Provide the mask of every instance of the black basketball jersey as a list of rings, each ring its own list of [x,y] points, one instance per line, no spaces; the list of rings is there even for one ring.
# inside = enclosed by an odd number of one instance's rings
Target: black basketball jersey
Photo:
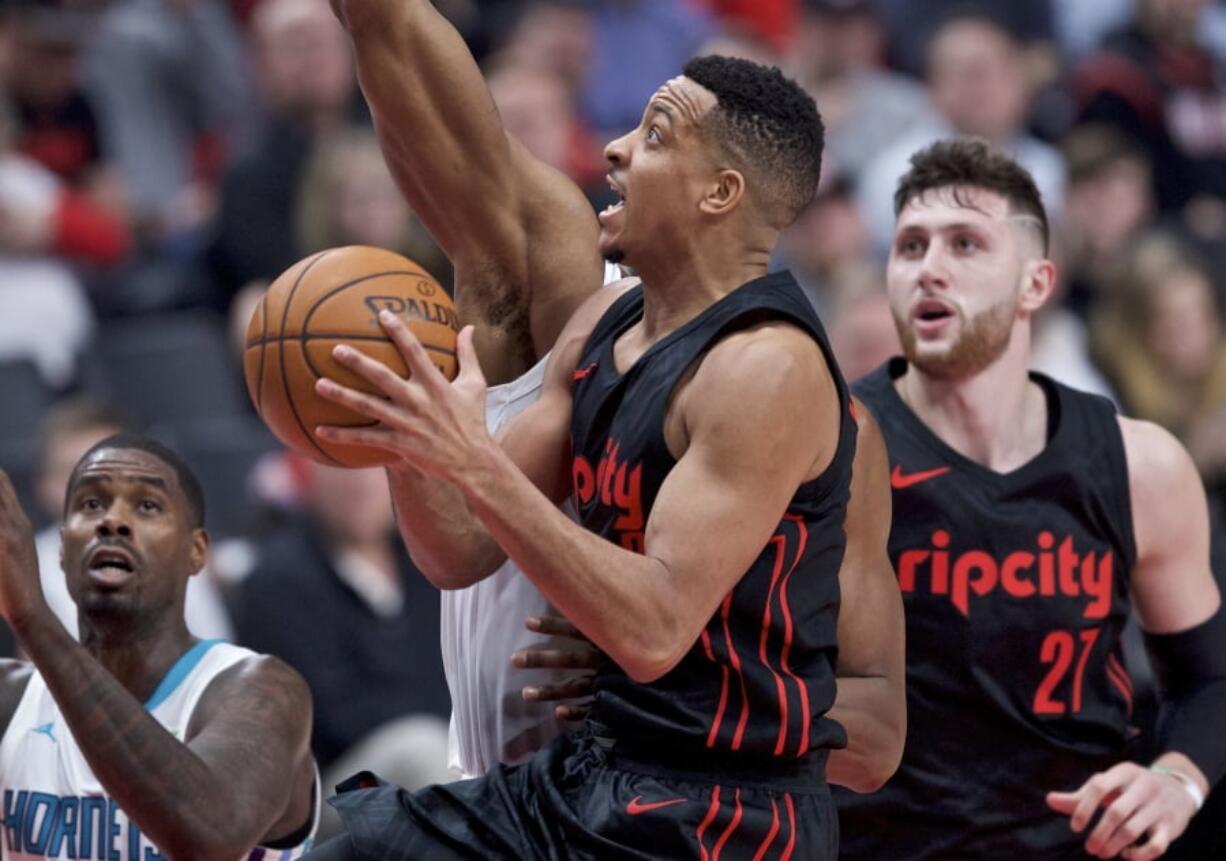
[[[1120,635],[1129,612],[1128,581],[1135,559],[1127,468],[1117,417],[1110,401],[1068,388],[1036,373],[1030,376],[1046,392],[1050,435],[1042,453],[1009,474],[996,473],[958,454],[927,428],[897,394],[894,383],[907,366],[896,358],[853,387],[880,423],[892,464],[893,522],[889,545],[906,610],[908,732],[901,768],[880,792],[864,796],[838,792],[844,859],[1082,858],[1085,835],[1072,834],[1067,819],[1044,804],[1047,791],[1071,789],[1123,758],[1136,731],[1131,727],[1132,684],[1123,663]]]
[[[844,523],[856,429],[849,412],[849,396],[819,320],[789,273],[776,273],[746,283],[649,348],[629,369],[620,374],[614,363],[614,342],[643,316],[643,296],[637,287],[616,300],[595,328],[575,373],[572,429],[574,493],[582,525],[627,549],[643,552],[645,528],[658,492],[675,462],[665,442],[664,427],[671,396],[679,381],[716,341],[734,331],[771,319],[785,320],[810,334],[820,346],[837,384],[842,421],[836,453],[828,468],[817,478],[799,487],[773,536],[744,576],[724,599],[695,644],[675,668],[652,684],[635,683],[615,665],[599,674],[592,718],[616,738],[645,740],[662,752],[713,752],[791,758],[846,743],[841,727],[824,717],[834,700],[839,568],[845,548]]]

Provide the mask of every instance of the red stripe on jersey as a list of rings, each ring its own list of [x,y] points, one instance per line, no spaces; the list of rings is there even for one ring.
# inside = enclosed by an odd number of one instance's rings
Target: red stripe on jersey
[[[780,857],[780,861],[789,861],[795,846],[796,838],[796,825],[794,804],[790,793],[785,793],[784,798],[788,816],[789,830],[789,838]]]
[[[753,857],[751,861],[761,861],[772,844],[780,829],[780,822],[779,813],[776,801],[773,797],[771,800],[772,812],[772,821],[771,826],[764,840]]]
[[[759,658],[764,667],[770,672],[775,684],[778,698],[780,715],[780,727],[776,747],[774,752],[777,756],[782,754],[786,739],[788,704],[785,686],[783,679],[768,662],[766,650],[771,619],[771,606],[776,586],[783,569],[786,551],[786,536],[777,534],[770,539],[776,550],[776,558],[767,596],[760,639]]]
[[[703,836],[706,830],[715,818],[720,807],[719,796],[721,786],[716,785],[712,791],[712,796],[710,805],[704,818],[699,825],[696,831],[696,839],[700,852],[700,857],[701,861],[709,861],[709,855],[703,843]]]
[[[732,602],[731,591],[725,598],[721,608],[721,613],[726,645],[732,669],[737,673],[741,694],[741,709],[731,746],[731,750],[739,750],[749,715],[749,704],[747,688],[740,659],[734,644],[730,628],[730,613]]]
[[[1129,674],[1124,666],[1114,654],[1109,654],[1107,659],[1109,667],[1113,668],[1127,688],[1131,695],[1134,691],[1134,687]]]
[[[706,743],[709,748],[714,746],[718,730],[722,722],[724,712],[727,702],[729,687],[729,673],[727,665],[720,665],[722,677],[721,692],[717,709]],[[713,663],[717,663],[713,650],[708,630],[704,628],[701,639],[706,657]]]
[[[724,846],[739,825],[742,817],[743,812],[740,800],[740,789],[737,787],[734,797],[735,804],[734,811],[734,815],[715,845],[713,854],[712,861],[718,861],[721,852]]]
[[[1108,678],[1120,692],[1125,699],[1127,710],[1127,716],[1131,718],[1133,711],[1133,696],[1130,681],[1122,666],[1116,661],[1113,655],[1108,657],[1106,669]]]
[[[796,683],[801,701],[802,734],[797,751],[798,758],[806,753],[810,743],[810,728],[811,718],[807,688],[805,684],[788,666],[788,656],[792,642],[793,626],[787,596],[787,587],[791,576],[803,556],[807,542],[808,530],[802,517],[786,513],[785,518],[795,522],[799,531],[799,545],[796,557],[788,573],[784,576],[780,591],[780,598],[785,621],[784,640],[780,663],[782,671]]]

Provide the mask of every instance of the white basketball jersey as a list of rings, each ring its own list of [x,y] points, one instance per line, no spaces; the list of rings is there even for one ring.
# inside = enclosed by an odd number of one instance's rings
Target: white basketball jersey
[[[3,859],[74,859],[78,861],[164,861],[163,855],[117,805],[94,776],[39,672],[35,671],[0,744],[0,796],[3,802]],[[195,706],[211,681],[220,673],[255,653],[214,639],[199,642],[175,663],[146,703],[146,708],[176,739],[183,740]],[[320,788],[317,774],[312,828],[304,842],[289,849],[254,848],[246,857],[251,861],[290,861],[308,852],[319,820]]]
[[[449,766],[464,778],[480,776],[498,763],[514,764],[524,761],[567,727],[554,716],[554,703],[525,702],[521,694],[523,686],[555,683],[576,674],[572,671],[518,669],[511,664],[511,653],[524,648],[546,646],[555,639],[532,633],[523,626],[527,617],[556,612],[518,567],[509,560],[492,575],[465,589],[441,592],[441,642],[444,665],[453,707],[449,731]],[[504,425],[539,398],[548,355],[515,381],[488,388],[485,419],[490,433],[495,435]],[[624,277],[615,264],[606,264],[605,285]],[[574,518],[574,507],[567,501],[562,510]],[[556,640],[557,648],[565,648],[567,641]]]

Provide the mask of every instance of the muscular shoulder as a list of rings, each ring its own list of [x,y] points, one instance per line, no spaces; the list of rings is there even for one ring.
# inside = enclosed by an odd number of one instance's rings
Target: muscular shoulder
[[[810,335],[790,323],[773,321],[731,334],[714,344],[676,397],[680,436],[671,436],[670,447],[680,452],[701,433],[733,448],[745,444],[781,455],[785,449],[816,465],[824,465],[837,444],[839,424],[835,383],[820,348]],[[806,479],[813,477],[816,467],[806,470]]]
[[[773,320],[726,336],[712,346],[694,373],[693,386],[705,395],[720,398],[748,398],[759,404],[782,403],[784,399],[802,394],[805,402],[819,402],[823,391],[833,391],[833,378],[819,346],[809,334],[789,323]]]
[[[34,665],[28,662],[11,659],[0,659],[0,736],[7,730],[34,671]]]
[[[312,700],[309,688],[300,674],[280,659],[266,655],[252,655],[221,672],[207,687],[193,715],[188,735],[192,735],[220,717],[229,717],[265,715],[268,731],[283,735],[310,732]]]
[[[1167,430],[1152,422],[1120,417],[1119,422],[1127,463],[1134,530],[1139,557],[1145,557],[1160,543],[1163,537],[1181,535],[1207,515],[1201,479],[1190,456],[1182,444]]]
[[[1155,423],[1120,416],[1118,420],[1123,441],[1131,491],[1134,499],[1159,501],[1170,492],[1186,488],[1190,479],[1195,487],[1199,487],[1199,477],[1192,459],[1180,441],[1171,433]]]

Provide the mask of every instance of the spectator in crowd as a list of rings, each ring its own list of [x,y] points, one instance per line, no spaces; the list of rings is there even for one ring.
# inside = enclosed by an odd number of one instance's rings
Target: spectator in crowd
[[[854,381],[866,375],[900,352],[901,347],[885,288],[885,273],[878,264],[863,262],[844,267],[839,271],[833,284],[830,307],[826,316],[832,347],[841,369],[848,381]]]
[[[207,258],[219,291],[219,303],[226,306],[236,289],[254,279],[274,277],[302,256],[295,237],[294,213],[302,176],[318,141],[363,117],[348,40],[325,0],[264,0],[255,8],[250,26],[261,92],[270,114],[254,149],[234,164],[223,179],[216,234]]]
[[[585,127],[577,113],[573,95],[561,75],[544,68],[505,62],[487,74],[487,83],[506,131],[522,143],[533,156],[570,177],[592,198],[599,198],[608,192],[605,177],[606,164],[601,153],[601,146]]]
[[[591,4],[593,17],[592,36],[581,101],[581,112],[599,140],[611,140],[638,124],[645,104],[661,82],[676,76],[704,42],[717,31],[717,23],[699,5],[678,0],[599,0]]]
[[[78,632],[77,606],[70,595],[60,561],[60,532],[65,496],[72,471],[84,454],[103,439],[131,429],[124,418],[115,410],[86,398],[71,398],[59,402],[45,417],[40,427],[36,493],[38,505],[49,524],[35,536],[41,583],[49,607],[72,636],[76,637]],[[212,580],[207,566],[188,580],[185,602],[185,616],[189,632],[198,637],[228,639],[231,633],[229,621],[219,593]]]
[[[33,362],[44,382],[51,388],[67,387],[75,377],[77,359],[93,330],[93,317],[86,295],[68,265],[49,256],[53,246],[62,190],[56,177],[36,162],[11,150],[14,123],[0,87],[0,287],[0,361],[21,360]],[[0,76],[8,64],[4,60],[6,31],[0,22]]]
[[[989,12],[1017,41],[1028,44],[1053,40],[1056,32],[1053,7],[1067,5],[1094,5],[1087,3],[1070,3],[1064,0],[952,0],[876,0],[879,4],[889,37],[889,51],[892,65],[908,74],[922,74],[926,59],[925,44],[949,17],[968,13]]]
[[[103,148],[111,154],[126,190],[133,224],[141,240],[155,253],[172,253],[211,217],[216,207],[217,184],[224,159],[232,155],[251,129],[255,100],[240,33],[227,3],[214,0],[93,0],[101,7],[84,48],[83,73],[87,91],[98,108],[98,122]]]
[[[1061,144],[1068,168],[1068,186],[1062,228],[1058,233],[1059,252],[1063,260],[1067,293],[1065,303],[1083,319],[1088,317],[1095,298],[1105,290],[1121,256],[1154,219],[1156,207],[1151,188],[1151,167],[1145,153],[1128,137],[1109,125],[1089,124],[1074,128]]]
[[[1097,308],[1093,324],[1095,356],[1115,385],[1126,410],[1134,416],[1158,422],[1184,440],[1204,478],[1217,485],[1226,480],[1226,347],[1220,298],[1214,288],[1213,275],[1186,244],[1167,234],[1157,233],[1140,240],[1121,263],[1118,284]]]
[[[383,472],[378,469],[346,470],[315,464],[294,455],[307,480],[305,511],[261,542],[255,567],[240,583],[231,602],[238,643],[279,657],[304,675],[316,705],[312,746],[329,787],[359,768],[371,768],[385,777],[415,787],[451,779],[446,766],[446,721],[449,705],[439,649],[439,595],[414,568],[395,532],[393,513]]]
[[[909,156],[937,139],[955,135],[978,136],[1015,157],[1033,175],[1052,219],[1058,219],[1064,198],[1065,166],[1058,150],[1030,136],[1026,130],[1033,92],[1023,46],[1005,27],[985,13],[972,12],[951,17],[936,30],[928,47],[926,79],[931,99],[941,118],[936,125],[920,126],[903,136],[869,163],[857,184],[857,192],[878,252],[884,256],[893,235],[893,192],[899,178],[907,170]]]
[[[1126,26],[1107,37],[1098,53],[1086,59],[1076,70],[1072,85],[1081,121],[1109,123],[1135,139],[1158,169],[1153,172],[1154,188],[1162,210],[1178,210],[1200,194],[1226,199],[1226,125],[1219,120],[1226,111],[1226,93],[1220,85],[1222,70],[1217,59],[1200,43],[1199,24],[1211,0],[1137,0],[1135,16]]]
[[[833,286],[841,269],[858,267],[871,253],[868,231],[851,187],[847,180],[826,169],[813,200],[781,237],[779,249],[782,264],[792,271],[818,312],[823,315],[831,310],[831,295],[836,292]]]
[[[885,68],[886,37],[875,0],[806,0],[788,56],[788,63],[800,82],[813,94],[821,109],[827,133],[824,171],[832,167],[845,175],[858,175],[872,158],[917,124],[932,125],[937,121],[924,89],[913,79]]]
[[[296,242],[300,257],[331,247],[357,244],[381,247],[403,254],[421,265],[444,284],[451,282],[451,266],[397,190],[373,132],[367,129],[346,129],[320,142],[307,166],[297,195]]]

